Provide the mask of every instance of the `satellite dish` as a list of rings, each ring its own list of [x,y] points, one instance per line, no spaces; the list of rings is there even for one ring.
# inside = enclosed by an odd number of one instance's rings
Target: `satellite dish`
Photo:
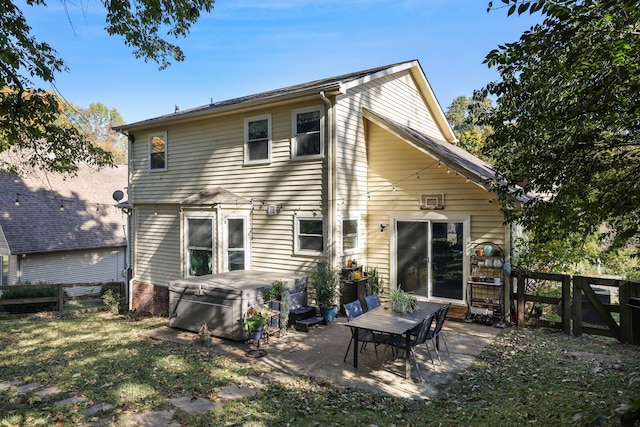
[[[120,190],[116,190],[113,194],[112,197],[116,202],[120,202],[124,197],[124,193]]]

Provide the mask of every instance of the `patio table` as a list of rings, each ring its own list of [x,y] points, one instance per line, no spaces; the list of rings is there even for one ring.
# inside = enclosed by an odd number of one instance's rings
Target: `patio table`
[[[411,330],[420,324],[422,320],[429,315],[438,311],[443,304],[427,302],[418,302],[418,310],[404,314],[396,312],[391,309],[390,303],[382,305],[366,312],[346,323],[345,325],[354,328],[353,363],[354,368],[358,368],[358,335],[360,329],[380,333],[405,336],[405,377],[409,380],[411,367],[410,356]]]

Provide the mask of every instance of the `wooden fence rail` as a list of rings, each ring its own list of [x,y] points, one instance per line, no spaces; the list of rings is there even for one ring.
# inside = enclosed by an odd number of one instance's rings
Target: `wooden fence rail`
[[[640,297],[640,282],[596,277],[574,276],[558,274],[517,271],[512,276],[516,282],[512,294],[514,312],[513,317],[517,324],[524,325],[535,317],[538,324],[553,328],[562,329],[564,333],[579,336],[584,333],[615,337],[623,343],[629,343],[640,345],[640,310],[629,306],[630,297]],[[536,284],[542,283],[561,287],[561,296],[551,296],[539,295]],[[560,322],[539,318],[541,310],[535,313],[526,308],[536,305],[546,305],[547,313],[554,312],[560,317]],[[610,291],[608,295],[617,295],[617,301],[604,301],[595,289],[606,288]],[[585,321],[584,317],[587,312],[596,320],[597,326]]]
[[[47,289],[56,288],[56,296],[0,299],[0,307],[8,305],[50,303],[55,303],[56,307],[56,311],[64,311],[64,307],[65,301],[72,300],[79,300],[99,297],[99,294],[94,293],[71,295],[64,291],[71,288],[89,287],[87,288],[107,286],[111,287],[115,286],[119,287],[120,294],[124,295],[124,282],[93,282],[91,283],[55,284],[40,284],[10,285],[0,286],[0,293],[6,290],[17,290],[26,289],[30,290],[35,289]]]

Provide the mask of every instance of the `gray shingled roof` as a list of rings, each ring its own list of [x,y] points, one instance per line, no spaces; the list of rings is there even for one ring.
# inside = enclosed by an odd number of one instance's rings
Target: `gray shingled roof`
[[[383,71],[405,64],[408,66],[418,62],[413,60],[382,66],[360,71],[331,77],[294,85],[222,101],[216,102],[198,107],[178,111],[174,113],[113,128],[118,131],[125,130],[135,127],[174,119],[220,109],[227,107],[234,107],[258,101],[269,100],[286,96],[293,96],[308,93],[316,93],[320,91],[327,91],[338,90],[340,86]]]
[[[0,229],[4,235],[12,254],[32,253],[126,246],[126,239],[123,227],[127,220],[123,213],[114,206],[116,202],[111,198],[114,190],[123,190],[127,185],[127,165],[113,168],[105,168],[98,171],[88,166],[81,166],[77,176],[64,179],[61,175],[45,174],[40,171],[33,171],[22,177],[0,174]],[[17,197],[19,201],[19,206],[14,205]],[[61,204],[65,210],[60,210]]]

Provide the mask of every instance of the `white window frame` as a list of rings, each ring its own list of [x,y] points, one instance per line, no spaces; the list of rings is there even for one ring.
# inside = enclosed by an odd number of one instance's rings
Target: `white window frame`
[[[245,118],[244,123],[244,163],[248,165],[263,164],[267,164],[271,162],[272,150],[272,118],[270,113],[263,115]],[[259,121],[267,119],[267,124],[268,128],[267,135],[268,151],[267,158],[265,159],[250,160],[249,155],[249,145],[251,141],[249,139],[249,123]]]
[[[342,247],[343,255],[350,255],[354,254],[359,253],[360,249],[360,216],[346,216],[341,219],[341,243]],[[344,223],[346,221],[356,221],[355,243],[355,247],[350,249],[344,249],[344,241],[345,237],[349,237],[345,234],[345,230]]]
[[[327,239],[326,236],[326,224],[323,216],[294,216],[294,253],[297,255],[305,255],[320,256],[325,254],[325,248]],[[316,221],[320,221],[322,225],[322,246],[324,248],[320,251],[316,251],[305,249],[300,249],[300,221],[307,221],[309,220]]]
[[[184,235],[183,239],[184,245],[184,268],[185,266],[184,274],[185,278],[198,277],[190,274],[191,264],[191,259],[189,251],[190,246],[189,241],[189,221],[193,219],[207,219],[211,221],[212,245],[211,249],[212,253],[211,268],[213,274],[217,273],[216,233],[216,218],[215,214],[207,213],[185,213],[184,218],[183,231]]]
[[[321,104],[293,110],[292,109],[291,128],[292,135],[291,140],[291,156],[292,160],[320,159],[324,157],[324,139],[325,117],[324,107]],[[310,155],[297,155],[297,115],[304,113],[313,112],[318,110],[320,114],[320,127],[319,134],[320,142],[319,153]]]
[[[148,136],[148,170],[151,172],[166,171],[168,166],[168,140],[167,131],[151,133]],[[158,136],[162,136],[165,142],[164,149],[164,166],[161,168],[152,168],[153,163],[152,159],[154,152],[153,153],[152,142],[153,138]]]
[[[249,219],[247,215],[227,215],[224,219],[223,235],[224,245],[223,255],[224,259],[223,266],[223,271],[227,272],[230,271],[229,266],[229,250],[238,251],[240,248],[229,248],[229,243],[230,241],[228,223],[229,225],[229,220],[236,220],[240,219],[244,221],[244,228],[243,232],[244,248],[241,249],[244,251],[244,270],[251,270],[251,263],[249,245],[249,232],[248,234],[249,227],[248,223]]]

